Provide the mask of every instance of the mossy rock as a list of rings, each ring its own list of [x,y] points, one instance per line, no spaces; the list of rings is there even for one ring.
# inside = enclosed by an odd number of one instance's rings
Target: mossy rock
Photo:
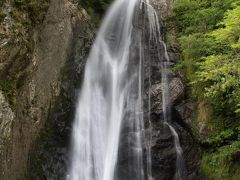
[[[18,15],[19,14],[24,13],[28,14],[29,19],[31,20],[31,24],[34,26],[37,24],[42,23],[43,20],[45,16],[45,14],[49,6],[49,0],[13,0],[12,3],[13,7],[15,7],[14,11],[13,12],[13,16],[14,14],[16,18],[15,19],[19,22],[23,21],[24,18],[23,17]]]
[[[14,105],[15,103],[15,99],[16,87],[15,89],[16,84],[14,80],[0,80],[0,90],[3,91],[3,92],[5,96],[8,100],[10,105]]]
[[[212,137],[207,139],[206,141],[202,141],[201,143],[202,147],[209,149],[215,149],[225,145],[228,145],[237,140],[240,140],[240,127],[236,128],[228,129],[226,130],[221,132],[216,134],[216,135]]]
[[[7,15],[6,13],[2,12],[0,14],[0,22],[1,24]]]
[[[6,0],[0,0],[0,7],[3,6],[3,5],[5,1]]]

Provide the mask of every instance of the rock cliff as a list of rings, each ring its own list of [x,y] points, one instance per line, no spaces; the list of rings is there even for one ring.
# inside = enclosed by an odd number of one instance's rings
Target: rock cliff
[[[29,39],[33,46],[27,53],[23,52],[22,46],[16,42],[12,43],[13,49],[9,49],[9,43],[7,38],[1,38],[1,57],[3,57],[0,63],[1,67],[0,71],[1,77],[1,87],[5,93],[1,93],[0,119],[1,135],[0,157],[1,161],[0,170],[0,179],[7,180],[22,179],[27,173],[27,164],[29,157],[29,152],[33,147],[49,115],[49,112],[56,101],[56,97],[60,96],[61,82],[64,77],[64,69],[71,55],[72,49],[72,45],[76,39],[92,39],[92,34],[86,29],[91,27],[89,18],[85,10],[81,9],[76,2],[68,0],[52,0],[49,5],[48,9],[43,22],[34,27],[30,33],[28,28],[22,30],[21,33],[25,33],[22,39]],[[4,37],[13,38],[16,34],[9,32],[14,27],[10,27],[8,31],[8,27],[15,18],[9,19],[11,15],[5,17],[5,21],[11,21],[5,24],[1,24],[2,30]],[[6,1],[1,8],[10,13],[14,13],[15,8],[10,2]],[[10,76],[8,72],[14,72],[10,80],[2,76]],[[88,34],[76,34],[80,29]],[[14,80],[14,87],[8,87],[9,84]],[[18,58],[22,52],[22,59],[18,61]],[[23,67],[19,67],[23,64],[16,63],[25,63]],[[9,91],[13,91],[10,97]],[[6,54],[10,54],[9,58]]]

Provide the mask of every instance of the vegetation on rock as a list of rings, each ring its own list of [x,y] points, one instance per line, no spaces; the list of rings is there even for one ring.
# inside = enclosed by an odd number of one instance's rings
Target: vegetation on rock
[[[17,89],[22,85],[27,73],[30,73],[29,67],[33,49],[34,44],[33,39],[33,33],[34,29],[37,25],[42,23],[46,12],[48,7],[49,0],[15,0],[7,1],[1,0],[0,3],[0,41],[1,45],[0,54],[1,58],[0,79],[0,90],[2,90],[7,98],[10,104],[14,107]]]
[[[202,142],[204,149],[205,147],[202,163],[202,169],[204,173],[212,179],[239,179],[240,175],[240,165],[238,160],[240,151],[239,142],[240,133],[238,128],[234,129],[240,125],[240,80],[239,82],[240,73],[240,2],[237,0],[176,0],[172,19],[175,21],[177,29],[177,39],[180,44],[182,52],[182,60],[175,68],[183,71],[189,84],[191,94],[190,98],[194,98],[197,103],[197,121],[204,121],[211,131],[214,136],[206,141]]]
[[[93,13],[95,13],[99,15],[103,15],[105,12],[107,8],[112,0],[86,0],[88,1],[84,0],[79,0],[79,3],[90,12]]]

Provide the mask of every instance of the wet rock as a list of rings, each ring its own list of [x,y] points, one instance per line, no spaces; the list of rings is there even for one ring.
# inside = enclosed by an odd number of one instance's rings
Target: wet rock
[[[2,92],[1,90],[0,93],[0,129],[1,139],[9,138],[11,134],[11,126],[15,116],[14,113],[10,107],[10,106],[7,101]]]
[[[172,62],[174,63],[178,63],[180,60],[180,53],[178,52],[171,52],[170,50],[169,55],[169,57]]]
[[[176,152],[174,147],[173,138],[171,132],[167,126],[163,124],[162,118],[160,116],[156,116],[152,118],[153,125],[151,126],[153,127],[152,132],[152,152],[151,150],[152,156],[152,168],[153,178],[157,180],[168,180],[173,179],[175,173],[176,165]]]
[[[169,88],[170,94],[170,100],[172,104],[176,104],[180,102],[181,102],[184,97],[185,92],[184,89],[185,91],[185,86],[181,79],[182,78],[176,77],[175,77],[170,80]]]
[[[176,106],[175,108],[178,112],[183,120],[191,127],[192,125],[192,118],[195,105],[193,102],[182,102],[182,103]]]
[[[157,12],[159,16],[161,19],[165,19],[172,14],[173,5],[173,1],[175,0],[150,0],[151,3]]]
[[[151,94],[151,112],[152,134],[151,149],[152,147],[152,170],[153,178],[157,180],[173,180],[176,172],[176,151],[174,145],[174,140],[170,130],[163,122],[162,107],[162,95],[161,72],[161,61],[165,61],[164,56],[156,57],[154,51],[145,51],[148,53],[146,56],[151,65],[151,88],[146,84],[147,94]],[[200,179],[203,177],[198,173],[200,156],[197,145],[192,136],[191,130],[192,116],[193,110],[192,104],[185,104],[185,85],[182,79],[182,74],[174,71],[168,70],[169,80],[169,87],[170,101],[172,105],[171,112],[171,124],[179,135],[179,139],[183,150],[183,156],[186,167],[186,178],[191,179]],[[153,1],[153,5],[158,11],[160,19],[161,21],[171,14],[172,1]],[[180,58],[178,51],[175,47],[168,47],[168,51],[170,60],[171,61],[170,66],[174,67],[175,63],[179,62]],[[146,75],[146,82],[149,75]]]
[[[1,90],[0,93],[0,163],[0,168],[1,172],[0,177],[4,175],[8,170],[6,166],[7,162],[7,159],[1,157],[8,156],[8,149],[10,145],[11,131],[12,124],[15,117],[15,115],[6,99],[3,94]]]

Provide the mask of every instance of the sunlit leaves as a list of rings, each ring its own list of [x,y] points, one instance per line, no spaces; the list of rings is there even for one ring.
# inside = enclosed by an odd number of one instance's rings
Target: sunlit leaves
[[[238,105],[240,101],[240,83],[239,79],[240,75],[240,61],[236,60],[231,61],[232,56],[222,55],[216,56],[211,56],[204,58],[203,62],[199,63],[199,70],[196,75],[193,84],[205,84],[204,94],[207,99],[209,99],[217,113],[220,114],[226,111],[225,114],[229,114],[238,113],[237,108],[238,110]]]
[[[212,35],[218,40],[222,42],[226,41],[230,44],[232,48],[240,49],[240,6],[238,6],[232,10],[229,10],[226,14],[224,21],[220,24],[224,25],[224,28],[221,28],[212,32]]]
[[[177,22],[179,34],[179,41],[182,49],[183,61],[180,65],[183,65],[183,70],[189,81],[192,88],[192,92],[194,96],[201,101],[206,101],[211,103],[216,116],[220,116],[226,119],[231,119],[233,120],[240,116],[240,44],[240,2],[237,0],[177,0],[174,12],[174,16]]]
[[[187,35],[192,33],[196,33],[200,32],[203,33],[217,28],[217,23],[223,18],[224,14],[225,11],[231,7],[231,3],[237,1],[235,0],[210,0],[212,1],[206,0],[177,0],[175,3],[174,14],[180,33],[183,34]]]

